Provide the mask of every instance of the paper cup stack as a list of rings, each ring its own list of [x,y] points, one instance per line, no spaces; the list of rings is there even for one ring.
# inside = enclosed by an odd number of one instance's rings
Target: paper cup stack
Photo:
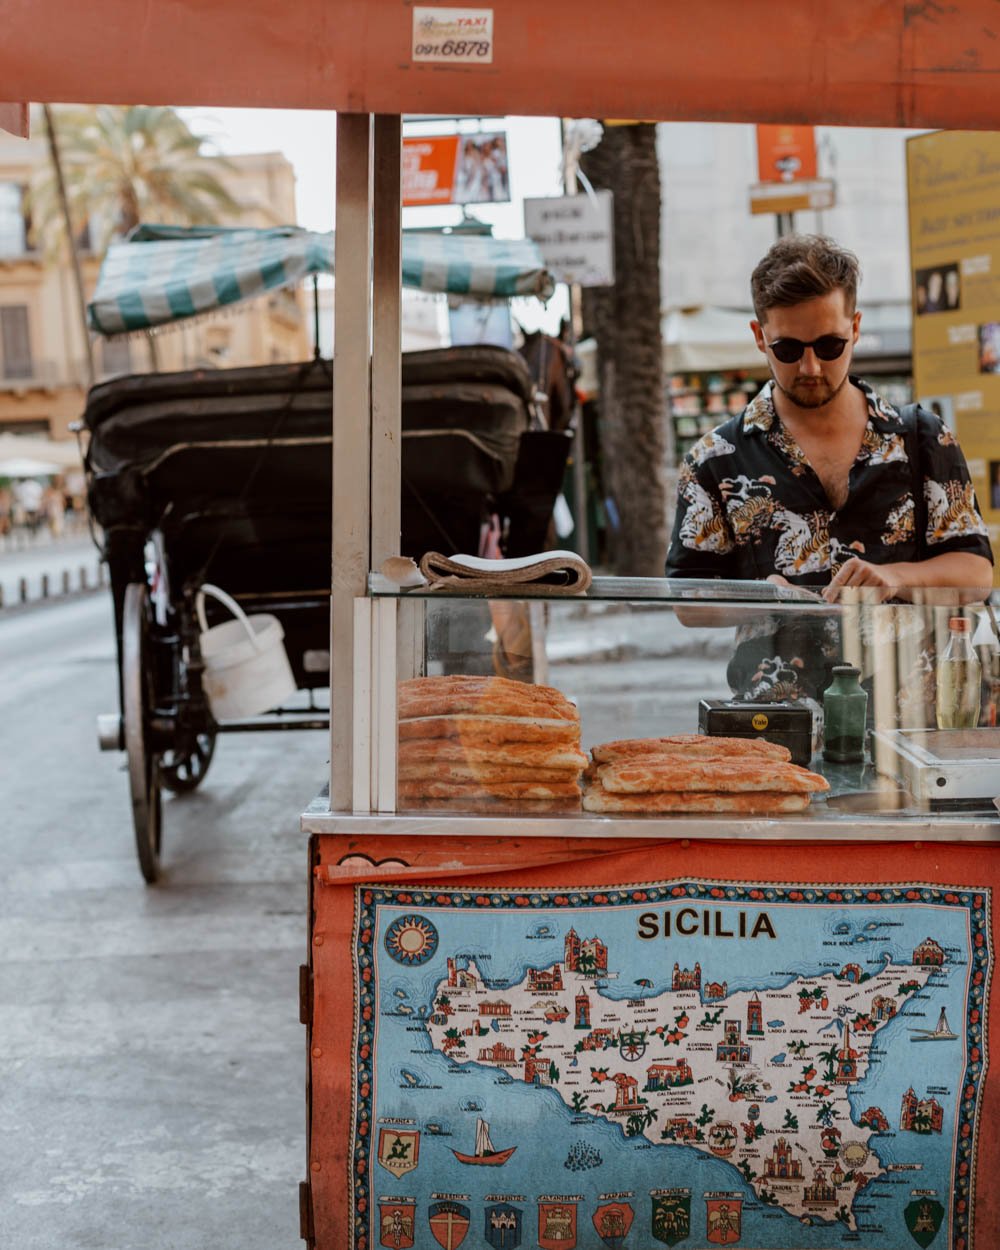
[[[465,810],[493,810],[497,805],[516,806],[527,812],[578,809],[580,800],[579,777],[589,761],[580,749],[579,711],[557,689],[497,677],[445,676],[412,679],[398,685],[399,742],[397,795],[399,808],[460,806]]]
[[[588,811],[603,813],[724,813],[763,814],[797,812],[808,807],[812,794],[830,789],[825,778],[789,762],[791,754],[785,747],[762,740],[684,734],[671,737],[612,741],[595,747],[582,806]]]

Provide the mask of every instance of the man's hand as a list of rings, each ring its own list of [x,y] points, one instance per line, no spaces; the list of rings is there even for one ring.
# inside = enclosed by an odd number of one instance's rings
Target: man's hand
[[[862,602],[880,603],[895,596],[901,588],[907,585],[902,565],[878,565],[853,557],[843,564],[829,584],[822,592],[825,599],[830,602],[836,602],[841,596],[841,591],[846,587],[864,588],[860,598]]]

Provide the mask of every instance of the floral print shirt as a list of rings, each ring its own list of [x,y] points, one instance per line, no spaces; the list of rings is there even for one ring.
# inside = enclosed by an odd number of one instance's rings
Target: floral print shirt
[[[833,509],[817,474],[778,417],[772,398],[773,382],[768,382],[746,409],[702,438],[685,457],[678,485],[678,507],[666,571],[668,576],[741,579],[762,579],[775,572],[800,585],[827,585],[840,566],[854,555],[876,564],[913,561],[959,550],[992,558],[990,544],[963,455],[951,431],[934,414],[918,409],[915,429],[865,382],[852,377],[850,381],[865,394],[869,416],[859,453],[850,471],[848,499],[840,509]],[[914,491],[922,489],[926,533],[918,536]]]
[[[856,555],[873,563],[912,561],[957,550],[993,558],[963,454],[950,430],[934,414],[918,409],[915,427],[862,380],[850,378],[865,395],[869,416],[860,451],[850,471],[848,501],[835,511],[816,473],[775,412],[770,381],[742,412],[705,436],[686,456],[679,481],[677,514],[666,570],[668,576],[760,580],[775,572],[797,585],[826,586],[843,562]],[[838,620],[805,612],[786,615],[765,614],[739,628],[727,676],[734,695],[752,701],[801,700],[822,716],[819,702],[841,650]],[[916,483],[923,494],[924,535],[917,535]]]

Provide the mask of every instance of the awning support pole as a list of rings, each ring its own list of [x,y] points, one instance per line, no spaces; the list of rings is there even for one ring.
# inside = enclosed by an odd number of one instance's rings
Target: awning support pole
[[[332,524],[330,804],[333,811],[350,811],[353,806],[353,722],[355,675],[354,630],[354,598],[366,595],[370,561],[370,532],[371,394],[369,373],[372,307],[371,273],[372,237],[372,120],[369,114],[338,113],[336,158],[335,313]]]

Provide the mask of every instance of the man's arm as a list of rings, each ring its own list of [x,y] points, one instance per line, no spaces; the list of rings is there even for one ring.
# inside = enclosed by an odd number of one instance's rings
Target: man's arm
[[[890,598],[898,598],[917,603],[951,605],[955,606],[983,601],[992,591],[993,569],[989,559],[971,552],[954,551],[929,558],[923,561],[876,565],[855,557],[843,564],[823,594],[828,601],[838,600],[844,587],[863,587],[862,599],[880,602]]]

